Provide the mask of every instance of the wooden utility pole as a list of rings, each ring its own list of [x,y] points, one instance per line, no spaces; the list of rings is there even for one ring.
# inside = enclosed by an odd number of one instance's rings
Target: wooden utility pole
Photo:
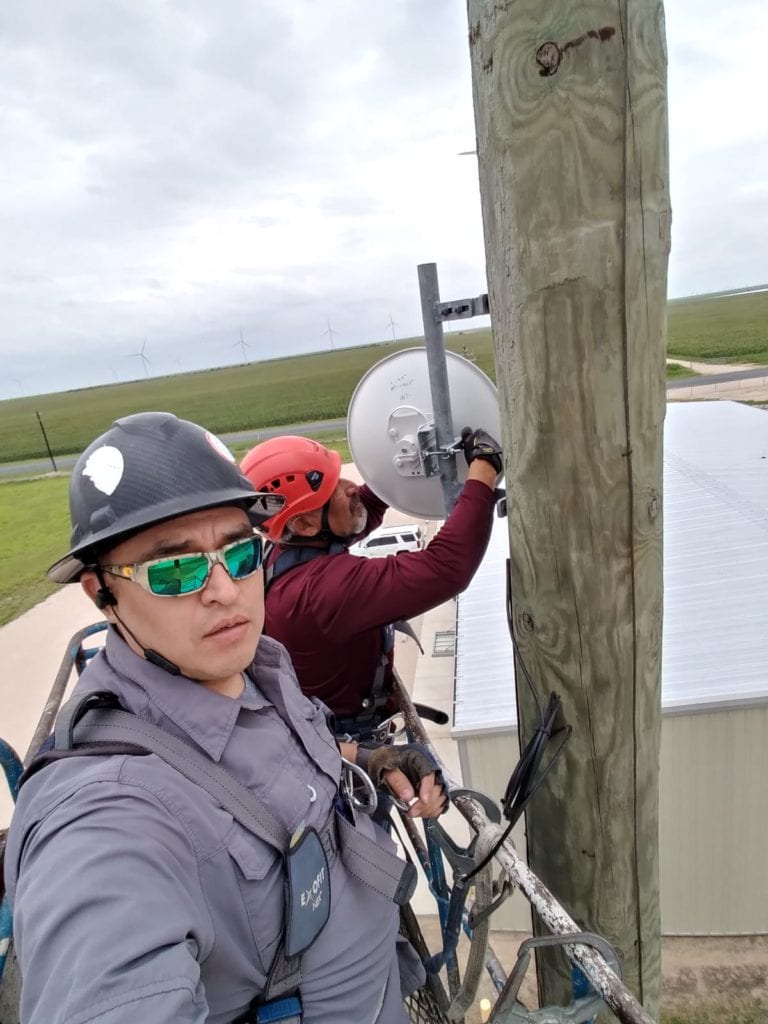
[[[469,32],[490,301],[502,411],[509,517],[513,619],[518,646],[543,701],[552,689],[562,697],[564,720],[574,728],[566,753],[531,803],[526,821],[529,863],[582,927],[599,932],[619,948],[629,986],[654,1017],[658,1011],[660,984],[660,928],[658,878],[658,791],[662,598],[662,436],[665,407],[665,305],[670,223],[667,144],[665,39],[662,4],[655,0],[468,0]],[[562,1001],[571,992],[566,960],[548,956],[539,963],[539,992],[544,1002]],[[535,706],[517,670],[521,739],[526,742],[537,724]]]

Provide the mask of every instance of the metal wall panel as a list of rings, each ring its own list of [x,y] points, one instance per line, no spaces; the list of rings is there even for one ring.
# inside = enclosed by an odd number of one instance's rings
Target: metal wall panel
[[[662,717],[660,819],[660,872],[662,929],[664,934],[701,935],[768,934],[768,882],[766,876],[768,841],[768,706]]]
[[[664,935],[709,935],[768,934],[768,706],[755,706],[734,710],[664,715],[662,722],[660,817],[660,876],[662,931]],[[498,802],[519,754],[517,731],[513,730],[457,738],[464,784],[479,789]],[[525,931],[531,928],[530,907],[518,892],[494,917],[494,927]],[[525,858],[526,849],[523,823],[512,832],[516,850]]]

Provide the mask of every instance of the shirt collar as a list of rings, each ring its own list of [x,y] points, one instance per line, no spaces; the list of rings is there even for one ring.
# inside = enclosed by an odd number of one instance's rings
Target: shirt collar
[[[218,762],[232,733],[239,713],[243,705],[253,710],[267,705],[267,700],[253,696],[240,700],[223,696],[182,675],[174,676],[136,654],[113,627],[108,632],[104,656],[113,676],[110,685],[130,710],[160,724],[166,718]],[[265,689],[260,667],[263,662],[268,676],[277,675],[280,658],[267,638],[261,637],[254,661],[248,670],[261,690]]]

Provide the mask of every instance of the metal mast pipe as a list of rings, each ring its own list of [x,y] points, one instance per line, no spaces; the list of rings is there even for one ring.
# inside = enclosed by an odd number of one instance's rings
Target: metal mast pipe
[[[418,277],[434,420],[437,445],[439,450],[447,450],[455,441],[452,417],[442,322],[435,315],[440,300],[436,263],[418,265]],[[457,475],[455,457],[440,456],[438,462],[446,515],[450,514],[461,490]]]

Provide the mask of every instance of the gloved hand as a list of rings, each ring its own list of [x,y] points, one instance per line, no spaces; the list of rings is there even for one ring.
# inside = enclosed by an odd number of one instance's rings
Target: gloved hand
[[[473,429],[469,427],[464,427],[461,433],[461,443],[467,464],[471,464],[476,459],[482,459],[491,463],[497,474],[501,474],[503,470],[501,457],[502,449],[498,442],[482,428]]]
[[[419,744],[397,745],[384,745],[364,752],[363,758],[358,751],[358,762],[367,772],[377,788],[387,787],[394,795],[396,803],[411,816],[433,817],[445,811],[448,802],[442,778],[432,757],[426,749]]]
[[[370,752],[365,769],[376,787],[381,787],[384,781],[384,775],[390,770],[398,770],[404,773],[411,784],[417,786],[421,779],[436,771],[436,764],[430,755],[418,744],[386,745],[380,746]]]

